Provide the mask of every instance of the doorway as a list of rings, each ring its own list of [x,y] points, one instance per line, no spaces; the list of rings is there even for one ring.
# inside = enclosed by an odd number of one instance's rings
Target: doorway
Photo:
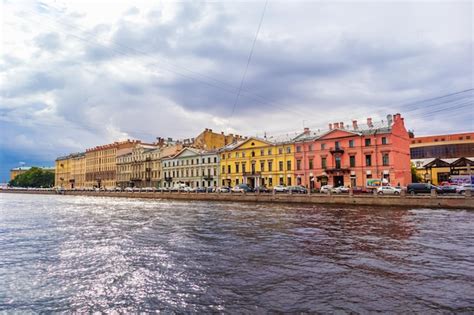
[[[342,176],[334,176],[334,187],[344,186],[344,177]]]

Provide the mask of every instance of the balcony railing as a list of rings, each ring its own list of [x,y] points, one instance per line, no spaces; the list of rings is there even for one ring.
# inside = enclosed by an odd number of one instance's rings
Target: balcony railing
[[[261,172],[253,171],[254,172],[250,171],[252,172],[243,172],[243,175],[246,176],[261,176]]]
[[[332,154],[337,153],[344,153],[344,148],[340,146],[335,146],[337,147],[331,147],[329,150]]]
[[[213,177],[210,175],[205,175],[207,176],[203,177],[204,180],[209,181],[213,180]]]
[[[171,182],[172,181],[172,177],[166,177],[164,178],[166,182]]]

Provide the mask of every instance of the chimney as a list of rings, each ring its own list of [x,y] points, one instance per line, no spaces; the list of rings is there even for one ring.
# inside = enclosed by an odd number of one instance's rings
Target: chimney
[[[390,128],[391,124],[392,126],[393,118],[391,114],[388,114],[387,117],[387,123]]]
[[[353,120],[352,122],[353,130],[358,130],[357,120]]]
[[[225,132],[221,131],[221,135],[224,135],[224,133]]]
[[[371,129],[373,127],[372,120],[372,118],[370,117],[368,118],[367,119],[367,124]]]
[[[310,129],[307,127],[305,127],[304,130],[304,134],[307,134],[305,135],[310,134]]]
[[[209,129],[209,132],[212,132],[212,129]]]
[[[344,129],[344,123],[342,122],[339,123],[340,129]]]
[[[330,122],[328,126],[330,131],[331,129],[332,131],[332,124]]]
[[[338,129],[339,128],[339,124],[340,123],[336,122],[334,124],[333,122],[334,129]]]

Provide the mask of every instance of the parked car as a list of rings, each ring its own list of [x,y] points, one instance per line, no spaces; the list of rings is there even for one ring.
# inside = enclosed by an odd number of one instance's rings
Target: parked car
[[[437,193],[442,194],[443,190],[440,188],[434,185],[427,183],[412,183],[414,184],[409,184],[407,187],[407,192],[412,195],[414,195],[420,193],[431,193],[431,190],[435,190]]]
[[[159,192],[167,192],[170,190],[166,187],[158,187],[157,190]]]
[[[122,188],[117,186],[118,187],[115,187],[111,190],[116,191],[122,191],[123,189]]]
[[[474,185],[472,184],[463,184],[462,186],[458,186],[457,191],[456,189],[457,193],[461,194],[465,194],[467,190],[471,190],[469,191],[473,192],[474,188],[473,189]]]
[[[368,194],[372,193],[372,191],[364,187],[353,187],[352,190],[353,190],[353,194]]]
[[[259,186],[255,188],[255,191],[262,193],[269,193],[270,191],[269,189],[264,186]]]
[[[293,194],[307,194],[307,189],[305,187],[301,186],[289,186],[287,191]]]
[[[153,187],[144,187],[146,188],[142,188],[141,191],[148,192],[154,192],[156,189]]]
[[[349,193],[350,188],[343,186],[338,186],[340,187],[336,187],[332,189],[332,193],[333,192],[337,194],[345,193]]]
[[[273,189],[275,192],[276,193],[282,193],[287,192],[288,188],[286,186],[282,185],[276,185],[278,186],[274,186]]]
[[[232,188],[231,191],[237,193],[244,193],[253,192],[253,189],[246,184],[239,184],[241,185],[237,185]]]
[[[377,188],[377,194],[382,195],[400,195],[401,191],[402,190],[391,186],[382,186]]]
[[[323,185],[320,190],[320,193],[329,193],[333,188],[333,186],[331,185]]]
[[[216,192],[221,193],[228,193],[232,190],[231,189],[230,187],[222,186],[223,187],[218,187],[216,188]]]
[[[446,194],[447,193],[457,193],[459,186],[455,185],[443,185],[438,187]]]
[[[204,187],[194,187],[196,188],[192,188],[192,192],[200,193],[204,193],[206,192],[206,188]]]

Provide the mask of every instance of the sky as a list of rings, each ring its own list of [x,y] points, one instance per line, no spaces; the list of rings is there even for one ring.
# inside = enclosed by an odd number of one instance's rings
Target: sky
[[[205,128],[251,136],[293,134],[307,127],[324,130],[330,122],[344,122],[386,119],[386,115],[400,112],[405,119],[406,126],[418,135],[473,131],[473,5],[471,1],[285,1],[281,0],[255,1],[23,1],[3,0],[1,4],[0,79],[0,182],[7,180],[9,169],[20,165],[53,165],[55,157],[123,139],[139,139],[150,142],[157,137],[192,138]]]

